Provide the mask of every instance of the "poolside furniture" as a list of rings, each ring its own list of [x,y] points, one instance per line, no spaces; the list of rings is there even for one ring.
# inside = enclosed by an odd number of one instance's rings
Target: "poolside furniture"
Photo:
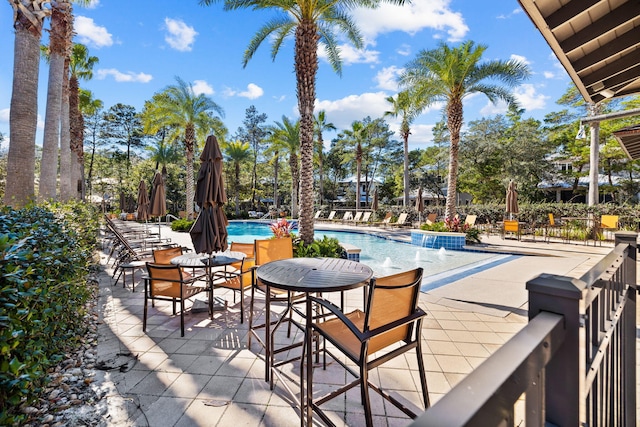
[[[310,297],[311,301],[319,305],[334,316],[324,317],[313,324],[313,331],[323,336],[323,364],[326,369],[326,355],[330,356],[353,376],[355,380],[323,396],[312,401],[312,407],[324,421],[331,425],[329,417],[322,411],[321,405],[341,395],[356,386],[360,386],[360,393],[367,427],[373,426],[372,408],[369,396],[369,388],[373,389],[387,400],[412,418],[419,416],[372,382],[368,372],[399,356],[404,358],[404,354],[411,350],[415,350],[423,400],[425,410],[430,404],[423,357],[421,347],[421,336],[422,318],[427,315],[418,305],[419,289],[422,281],[423,269],[419,268],[409,271],[370,280],[368,297],[364,312],[358,309],[345,314],[337,306],[322,298]],[[355,364],[358,371],[347,365],[342,355]],[[325,345],[328,340],[340,354],[336,354]],[[309,377],[306,381],[313,386],[313,380]],[[313,396],[312,390],[308,390],[307,394]],[[383,375],[383,369],[378,374]]]
[[[344,214],[343,219],[342,217],[341,221],[344,222],[348,221],[353,220],[353,213],[350,211],[346,211]]]
[[[315,220],[320,219],[322,212],[322,210],[318,210],[314,216],[314,218]]]
[[[392,212],[387,212],[387,213],[382,221],[372,223],[374,224],[372,225],[385,225],[389,224],[393,216]]]
[[[356,212],[355,216],[350,220],[354,222],[355,223],[361,221],[363,213],[362,211],[358,211],[360,212]]]
[[[618,230],[619,226],[619,215],[602,215],[599,222],[595,227],[594,239],[594,244],[599,241],[600,245],[605,238],[605,232],[609,230],[609,232]]]
[[[464,224],[469,226],[470,227],[474,227],[477,219],[477,215],[467,215],[465,219],[465,220]]]
[[[360,220],[356,220],[356,225],[359,224],[367,224],[371,221],[370,220],[372,213],[371,211],[367,211],[366,213],[365,211]]]
[[[224,274],[219,275],[219,279],[213,281],[213,288],[220,288],[229,289],[234,291],[233,302],[236,303],[236,293],[240,295],[240,324],[244,323],[244,307],[245,291],[250,290],[252,283],[252,270],[255,264],[255,244],[251,243],[231,242],[229,250],[232,252],[239,252],[244,254],[245,256],[241,261],[230,264],[228,269],[224,270]]]
[[[181,337],[184,337],[184,301],[202,292],[207,292],[208,288],[204,281],[202,285],[195,285],[205,276],[200,276],[187,278],[183,275],[182,268],[177,265],[167,265],[155,264],[147,262],[146,265],[148,276],[145,277],[145,288],[143,322],[143,331],[146,331],[148,311],[148,300],[151,300],[153,305],[155,300],[171,301],[173,305],[173,315],[176,316],[176,303],[180,303],[181,333]]]
[[[432,213],[428,214],[426,219],[425,222],[430,225],[436,222],[437,217],[437,213]]]
[[[336,213],[336,211],[331,211],[328,216],[327,219],[329,221],[333,221],[335,217]]]
[[[281,353],[284,349],[274,350],[274,337],[277,327],[284,322],[288,322],[288,337],[291,333],[292,313],[291,304],[296,300],[303,298],[304,294],[268,287],[260,281],[253,267],[252,272],[252,282],[249,321],[248,348],[250,348],[252,337],[265,349],[265,381],[270,381],[270,372],[274,364],[276,354]],[[291,237],[271,239],[255,240],[255,266],[258,267],[272,261],[293,258],[293,246]],[[254,324],[254,303],[260,294],[265,300],[265,322],[260,324]],[[272,320],[271,303],[286,303],[286,309]],[[264,340],[257,332],[264,328]]]
[[[388,225],[393,226],[407,226],[412,225],[407,223],[407,219],[408,215],[407,213],[401,213],[398,218],[396,222],[389,222]]]
[[[512,233],[516,236],[517,240],[521,240],[521,231],[520,222],[516,220],[504,220],[503,223],[501,238],[504,239],[507,233]]]
[[[545,227],[545,241],[550,242],[550,237],[559,235],[564,242],[565,238],[565,230],[563,224],[555,220],[553,213],[548,213],[548,222]]]

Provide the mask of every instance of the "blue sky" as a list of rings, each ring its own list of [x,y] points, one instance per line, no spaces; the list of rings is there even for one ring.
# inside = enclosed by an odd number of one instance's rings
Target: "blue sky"
[[[220,4],[204,7],[196,0],[94,0],[89,7],[74,6],[76,36],[74,41],[88,45],[91,54],[100,58],[91,81],[81,82],[81,86],[90,90],[109,107],[119,102],[134,106],[139,112],[151,95],[174,83],[176,75],[193,84],[195,90],[207,94],[225,110],[224,121],[232,134],[242,125],[246,109],[252,105],[269,116],[267,122],[281,121],[283,115],[297,118],[293,56],[293,38],[284,44],[274,62],[270,58],[270,44],[263,44],[246,68],[242,68],[242,55],[251,38],[275,13],[244,10],[225,12]],[[356,10],[353,16],[365,39],[365,49],[358,51],[348,44],[342,44],[343,76],[336,75],[320,51],[316,111],[325,109],[328,120],[341,129],[350,127],[351,122],[368,116],[379,118],[389,107],[385,97],[397,93],[395,78],[420,50],[435,48],[440,41],[452,43],[468,40],[487,45],[486,59],[519,59],[529,64],[533,76],[514,91],[528,117],[542,119],[546,113],[561,109],[555,102],[566,90],[571,81],[542,37],[516,1],[440,0],[413,0],[413,5],[402,7],[384,5],[377,10]],[[8,138],[14,41],[11,5],[3,2],[0,6],[0,102],[0,131]],[[442,105],[435,105],[414,121],[409,149],[426,147],[431,139],[431,128],[441,117]],[[465,122],[505,112],[504,105],[493,105],[482,95],[465,98]],[[41,144],[45,109],[48,66],[42,61],[39,79],[39,128],[37,144]],[[388,119],[394,131],[398,124]]]

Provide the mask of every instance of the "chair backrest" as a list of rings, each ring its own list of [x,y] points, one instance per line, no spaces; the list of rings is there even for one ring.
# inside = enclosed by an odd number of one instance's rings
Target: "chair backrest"
[[[437,218],[437,213],[430,213],[427,215],[426,222],[428,224],[430,224],[435,223],[435,222]]]
[[[231,242],[230,249],[230,251],[235,251],[244,253],[247,257],[253,258],[255,255],[255,245],[256,244],[252,243]]]
[[[353,215],[351,211],[346,211],[343,217],[343,220],[351,220],[353,217]]]
[[[369,331],[407,317],[416,311],[418,304],[418,297],[423,275],[423,268],[419,268],[388,276],[372,279],[367,307],[365,311],[365,317],[364,332]],[[371,339],[368,348],[368,354],[371,354],[397,342],[410,339],[412,330],[408,324],[391,330]]]
[[[408,215],[407,213],[401,213],[399,216],[397,221],[395,223],[400,225],[405,223]]]
[[[465,224],[470,225],[468,226],[473,227],[474,226],[477,219],[477,215],[467,215],[465,219]]]
[[[372,214],[372,212],[368,211],[364,213],[361,220],[362,222],[366,222],[370,221],[370,218]]]
[[[356,212],[355,216],[353,217],[353,221],[361,221],[362,216],[363,212]]]
[[[318,211],[317,211],[314,217],[314,219],[319,219],[322,213],[322,211],[320,210]]]
[[[504,231],[507,232],[518,232],[519,230],[519,222],[516,220],[504,220]]]
[[[181,298],[181,289],[183,277],[182,274],[182,269],[177,265],[170,265],[146,263],[147,272],[150,278],[150,290],[151,296],[166,296],[176,298]]]
[[[328,217],[329,220],[335,219],[334,218],[336,214],[336,211],[331,211]]]
[[[549,223],[550,226],[554,227],[556,225],[553,213],[548,213]]]
[[[178,247],[174,247],[163,249],[158,249],[153,251],[154,264],[158,264],[169,265],[172,258],[174,258],[183,254],[183,249],[179,245]]]
[[[260,240],[255,240],[255,265],[262,265],[268,262],[282,259],[293,258],[293,246],[291,237],[279,238]]]
[[[385,223],[390,223],[392,216],[393,216],[391,212],[388,212],[382,222]]]
[[[600,220],[602,229],[603,228],[618,228],[618,224],[619,216],[617,215],[602,215]]]

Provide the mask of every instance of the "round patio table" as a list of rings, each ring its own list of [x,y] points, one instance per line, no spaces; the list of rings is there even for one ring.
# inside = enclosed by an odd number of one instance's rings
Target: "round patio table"
[[[258,279],[267,286],[293,292],[312,293],[319,293],[343,291],[359,288],[366,285],[373,274],[372,268],[358,262],[335,258],[292,258],[273,261],[258,267],[256,271]],[[313,397],[312,382],[313,369],[312,334],[312,302],[310,298],[306,298],[305,323],[305,336],[306,362],[301,360],[300,387],[301,425],[312,426],[312,401]],[[306,368],[306,396],[305,391],[305,366]]]

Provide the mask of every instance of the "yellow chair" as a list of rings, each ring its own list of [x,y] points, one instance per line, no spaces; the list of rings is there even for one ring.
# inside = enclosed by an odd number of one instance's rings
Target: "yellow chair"
[[[514,233],[516,236],[517,240],[520,240],[521,236],[520,223],[516,220],[504,220],[503,222],[502,237],[504,240],[506,233]]]
[[[418,299],[423,273],[422,267],[409,271],[371,280],[365,311],[357,310],[345,314],[334,304],[321,298],[309,297],[336,317],[324,318],[313,324],[313,330],[324,338],[323,351],[325,368],[327,354],[354,376],[355,380],[314,401],[313,407],[323,419],[327,419],[320,406],[360,384],[362,402],[367,426],[373,425],[369,388],[373,389],[412,418],[418,416],[370,381],[368,373],[382,364],[415,348],[425,410],[430,406],[425,370],[421,346],[421,332],[422,320],[426,313],[418,307]],[[359,373],[344,362],[344,357],[335,354],[325,346],[327,340],[342,354],[358,367]]]
[[[176,316],[176,303],[180,302],[181,332],[181,336],[184,337],[184,301],[202,292],[208,291],[207,286],[197,286],[193,284],[201,277],[191,278],[184,277],[182,270],[178,265],[172,265],[154,264],[147,262],[146,265],[148,275],[145,279],[145,289],[143,323],[143,331],[146,331],[148,308],[148,300],[154,301],[159,300],[171,301],[173,304],[173,315]]]
[[[553,213],[548,213],[548,223],[545,228],[545,241],[549,242],[551,236],[557,233],[551,233],[555,230],[559,231],[561,237],[564,242],[565,238],[563,234],[565,231],[563,225],[556,221]]]
[[[248,345],[250,349],[252,335],[265,350],[265,381],[269,381],[272,388],[274,383],[271,379],[271,369],[274,365],[275,355],[281,351],[274,348],[274,337],[276,329],[284,321],[288,321],[288,336],[290,336],[291,329],[292,311],[291,306],[294,301],[303,298],[305,294],[299,294],[268,287],[258,280],[253,268],[250,309],[249,318],[249,326]],[[272,261],[293,258],[293,245],[291,237],[260,240],[255,240],[255,266],[257,267]],[[264,295],[265,303],[265,323],[254,325],[254,305],[257,293]],[[272,321],[271,303],[283,302],[287,304],[285,311]],[[256,331],[264,328],[264,339],[262,339]]]
[[[617,231],[619,228],[619,215],[601,215],[599,224],[596,227],[596,232],[595,236],[597,241],[601,243],[605,238],[605,231]]]

